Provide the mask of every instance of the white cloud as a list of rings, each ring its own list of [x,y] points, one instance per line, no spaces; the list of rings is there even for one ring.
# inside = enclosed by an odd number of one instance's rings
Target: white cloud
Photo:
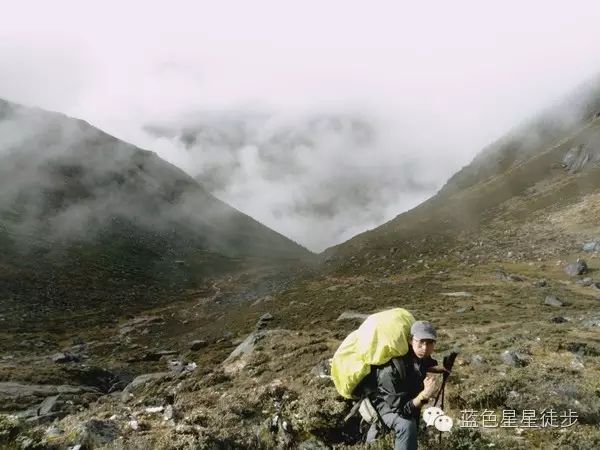
[[[600,5],[593,1],[415,2],[304,1],[296,2],[258,1],[248,2],[168,2],[158,6],[151,2],[18,2],[4,8],[0,24],[0,97],[56,110],[80,117],[119,137],[153,150],[194,175],[201,172],[204,162],[230,164],[231,155],[213,146],[192,157],[178,141],[164,137],[150,137],[142,128],[148,124],[182,124],[197,114],[267,112],[276,120],[300,125],[306,116],[357,111],[378,128],[378,144],[367,158],[356,153],[346,154],[325,143],[301,154],[303,170],[283,183],[274,183],[249,142],[234,176],[215,194],[284,234],[319,249],[390,218],[432,194],[452,172],[469,161],[477,151],[516,124],[558,99],[598,70]],[[336,172],[335,181],[345,184],[337,174],[340,157],[354,160],[352,174],[376,182],[371,173],[380,173],[379,180],[390,180],[408,156],[417,157],[413,174],[428,187],[403,196],[377,196],[364,216],[334,217],[286,215],[283,211],[308,198],[314,183]],[[268,124],[261,124],[256,133],[268,133]],[[315,240],[315,228],[322,235]]]

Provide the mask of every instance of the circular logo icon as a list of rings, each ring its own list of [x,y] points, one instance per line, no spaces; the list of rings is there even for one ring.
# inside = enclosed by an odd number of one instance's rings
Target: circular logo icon
[[[423,416],[424,420],[428,427],[429,426],[434,425],[435,420],[440,416],[444,415],[444,413],[441,408],[437,407],[427,407],[423,412]]]
[[[439,415],[434,421],[434,427],[440,431],[445,432],[450,431],[453,425],[453,419],[446,415]]]

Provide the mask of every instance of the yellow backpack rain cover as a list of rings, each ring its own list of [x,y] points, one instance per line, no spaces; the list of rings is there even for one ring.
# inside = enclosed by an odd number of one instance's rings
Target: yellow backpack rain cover
[[[392,358],[405,355],[409,350],[410,329],[415,320],[412,314],[403,308],[395,308],[369,315],[358,329],[349,334],[334,354],[331,367],[331,375],[337,390],[344,397],[350,399],[354,398],[352,392],[364,377],[369,374],[371,365],[379,365],[384,364]]]

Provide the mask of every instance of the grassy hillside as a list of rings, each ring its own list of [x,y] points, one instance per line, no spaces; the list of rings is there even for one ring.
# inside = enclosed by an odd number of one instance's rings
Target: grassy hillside
[[[310,258],[311,254],[300,246],[212,196],[187,174],[149,152],[120,141],[85,123],[59,114],[24,107],[0,100],[0,287],[0,299],[30,321],[35,317],[52,318],[52,311],[59,311],[65,319],[83,309],[98,308],[99,317],[118,316],[126,307],[139,308],[162,301],[187,289],[204,285],[210,277],[240,270],[252,265],[285,265]],[[22,322],[18,313],[13,324],[18,327]]]

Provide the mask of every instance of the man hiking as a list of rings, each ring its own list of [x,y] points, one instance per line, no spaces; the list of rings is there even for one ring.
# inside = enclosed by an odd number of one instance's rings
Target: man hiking
[[[381,420],[395,435],[395,450],[417,450],[417,441],[418,421],[421,409],[437,393],[437,384],[433,377],[427,375],[427,373],[444,373],[447,369],[436,367],[438,362],[431,358],[437,338],[437,334],[432,324],[426,321],[417,321],[412,325],[409,349],[407,354],[398,358],[394,358],[387,363],[379,366],[372,366],[372,370],[364,382],[376,387],[369,397]],[[380,425],[375,420],[368,432],[366,442],[372,442],[377,436]]]

